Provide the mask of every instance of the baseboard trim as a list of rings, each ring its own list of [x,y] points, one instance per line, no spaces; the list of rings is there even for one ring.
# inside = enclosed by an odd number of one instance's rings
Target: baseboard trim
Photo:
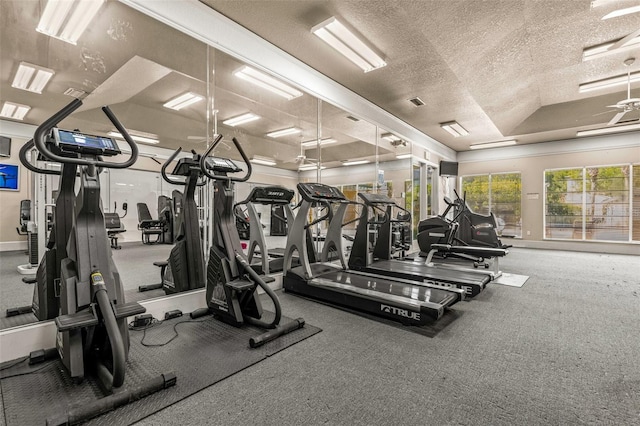
[[[27,250],[28,246],[27,245],[27,241],[8,241],[6,242],[0,242],[0,252],[15,251],[23,250]]]

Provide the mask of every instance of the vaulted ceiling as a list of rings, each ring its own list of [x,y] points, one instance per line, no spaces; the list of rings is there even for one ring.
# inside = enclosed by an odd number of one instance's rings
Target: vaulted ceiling
[[[613,10],[640,5],[640,1],[612,1],[592,8],[590,0],[446,0],[395,1],[383,0],[288,1],[245,1],[201,0],[206,4],[297,58],[437,140],[458,151],[468,150],[470,144],[487,142],[516,137],[520,144],[574,138],[577,129],[605,126],[616,111],[607,107],[627,97],[626,86],[580,94],[577,87],[582,83],[627,73],[623,60],[634,56],[639,58],[631,67],[632,72],[640,70],[640,45],[589,61],[582,62],[583,49],[622,38],[640,29],[640,13],[604,20],[600,19]],[[382,53],[388,65],[365,74],[313,35],[309,30],[315,25],[333,15],[355,29]],[[461,138],[454,138],[440,128],[439,123],[453,120],[459,123],[471,134]],[[418,108],[407,100],[416,96],[427,104]],[[632,97],[640,97],[639,82],[632,84]],[[640,119],[640,110],[624,119]]]

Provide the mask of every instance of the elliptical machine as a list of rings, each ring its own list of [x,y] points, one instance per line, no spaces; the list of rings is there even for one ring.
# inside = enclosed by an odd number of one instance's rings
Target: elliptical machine
[[[51,420],[48,424],[65,424],[72,421],[82,421],[175,384],[176,379],[173,373],[164,374],[134,389],[123,390],[129,346],[129,336],[126,320],[128,316],[144,313],[146,309],[135,302],[125,303],[123,286],[112,258],[103,215],[100,196],[99,168],[127,168],[137,160],[138,148],[108,107],[102,107],[103,112],[125,139],[131,150],[129,159],[121,163],[103,161],[103,157],[122,153],[113,139],[57,129],[56,125],[71,114],[82,105],[82,101],[75,99],[37,128],[34,138],[36,148],[46,159],[62,164],[62,177],[75,177],[79,172],[80,188],[77,196],[67,198],[71,225],[68,235],[66,255],[60,262],[59,315],[55,319],[58,334],[56,340],[57,352],[70,377],[79,382],[89,373],[95,374],[99,385],[108,396],[79,408],[71,409],[60,417]],[[60,187],[73,193],[73,181],[66,179],[72,183]],[[60,216],[62,212],[56,211],[56,217]]]
[[[27,154],[35,148],[35,142],[31,139],[20,148],[19,158],[23,166],[35,174],[60,175],[53,217],[53,222],[45,252],[37,268],[34,291],[31,305],[7,309],[5,316],[9,317],[32,312],[38,321],[52,320],[59,315],[60,308],[59,293],[60,266],[63,259],[67,258],[67,243],[71,231],[75,200],[76,196],[74,190],[77,171],[77,164],[62,164],[61,171],[37,167],[28,159]],[[54,145],[52,147],[58,155],[65,156],[71,155],[59,149]],[[37,159],[47,160],[40,151]]]
[[[247,165],[247,171],[243,177],[232,177],[227,174],[243,171],[231,159],[208,157],[223,138],[219,135],[200,159],[200,166],[203,173],[214,182],[214,199],[213,212],[214,216],[213,241],[209,254],[207,269],[206,296],[207,307],[191,313],[191,317],[195,318],[211,313],[223,321],[236,326],[249,324],[270,330],[249,340],[250,347],[255,348],[304,326],[304,319],[299,318],[281,326],[281,308],[277,295],[266,283],[267,277],[262,277],[252,269],[242,248],[235,222],[233,197],[235,182],[245,182],[250,178],[252,170],[250,161],[235,137],[233,143]],[[257,291],[260,286],[272,301],[275,309],[274,318],[268,322],[262,320],[262,307]]]
[[[445,259],[451,257],[462,259],[473,262],[473,269],[483,266],[487,270],[493,265],[493,270],[487,272],[494,279],[501,275],[498,258],[508,255],[508,245],[503,245],[497,235],[495,224],[495,218],[492,214],[488,216],[478,215],[471,211],[465,201],[455,192],[456,200],[452,201],[447,197],[443,198],[448,205],[442,215],[433,217],[424,220],[419,223],[417,240],[420,248],[420,257],[426,257],[425,263],[432,264],[433,257],[437,255]],[[461,218],[467,216],[463,221],[466,227],[471,227],[472,238],[466,230],[463,234],[468,240],[460,239]],[[449,220],[445,218],[451,209],[455,209],[453,219]],[[472,245],[468,242],[476,243],[478,245]],[[461,267],[457,269],[468,269]],[[475,221],[476,225],[472,225]]]
[[[162,287],[166,294],[171,294],[205,287],[205,277],[204,256],[201,239],[197,206],[195,200],[195,193],[196,187],[206,185],[206,180],[200,180],[203,176],[200,167],[200,155],[192,150],[193,158],[183,158],[179,160],[171,174],[177,176],[185,176],[186,180],[172,179],[167,174],[168,165],[181,153],[182,148],[178,148],[164,164],[161,169],[161,174],[164,180],[170,184],[186,186],[181,198],[178,222],[178,230],[174,245],[166,262],[155,262],[154,264],[161,267],[162,283],[154,285],[139,286],[139,291],[145,291]]]
[[[506,249],[511,246],[502,244],[498,236],[496,220],[494,214],[484,215],[473,212],[463,198],[454,190],[456,197],[455,202],[445,196],[444,200],[447,206],[443,214],[423,220],[418,224],[418,243],[422,252],[429,252],[431,244],[445,244]],[[449,221],[446,217],[451,209],[453,209],[453,219]]]

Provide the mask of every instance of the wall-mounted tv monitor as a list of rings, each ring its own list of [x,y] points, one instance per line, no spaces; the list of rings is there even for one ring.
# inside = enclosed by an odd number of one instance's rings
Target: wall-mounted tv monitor
[[[440,161],[439,174],[441,176],[457,176],[458,174],[458,162]]]
[[[18,165],[0,163],[0,190],[6,190],[19,191],[19,172],[20,170]]]
[[[11,138],[4,136],[0,136],[0,157],[10,157],[11,155]]]

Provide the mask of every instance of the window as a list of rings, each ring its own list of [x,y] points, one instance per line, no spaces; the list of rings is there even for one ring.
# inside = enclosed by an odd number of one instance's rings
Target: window
[[[640,166],[617,165],[545,171],[545,237],[553,239],[568,239],[610,241],[628,241],[632,238],[637,241],[640,227],[639,213],[637,208],[632,213],[631,204],[632,193],[635,203],[640,203],[639,185],[640,177],[637,170]]]
[[[498,234],[502,236],[515,237],[522,237],[521,206],[521,174],[517,172],[506,173],[469,176],[462,176],[461,181],[462,196],[473,212],[486,215],[492,212],[496,218]]]

